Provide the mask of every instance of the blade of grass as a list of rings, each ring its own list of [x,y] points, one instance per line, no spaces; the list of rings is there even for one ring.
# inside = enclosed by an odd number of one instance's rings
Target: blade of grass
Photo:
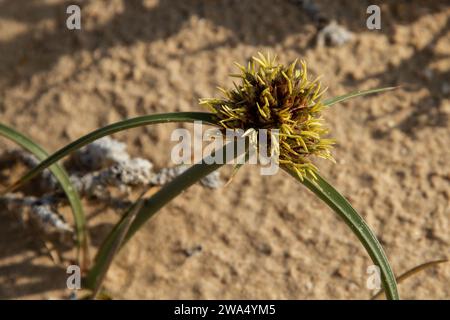
[[[436,265],[450,261],[447,259],[439,259],[441,260],[437,260],[424,263],[413,268],[405,272],[398,277],[396,279],[398,284],[402,283],[403,281],[412,276],[418,273]],[[381,297],[383,293],[383,290],[379,290],[371,299],[371,300],[375,300]]]
[[[330,106],[334,104],[348,100],[356,97],[363,96],[371,94],[383,92],[395,89],[399,87],[386,87],[384,88],[379,88],[375,89],[363,90],[355,91],[350,93],[335,97],[324,100],[323,103],[324,106]]]
[[[78,249],[77,257],[82,267],[87,268],[89,263],[88,246],[88,237],[86,229],[86,222],[85,217],[79,196],[76,190],[73,186],[66,171],[59,165],[56,163],[49,167],[49,169],[54,175],[65,193],[71,206],[75,225]],[[48,153],[39,145],[26,136],[7,126],[0,123],[0,134],[16,143],[40,160],[44,160],[48,157]]]
[[[244,164],[234,164],[232,172],[228,180],[224,185],[223,187],[227,187],[233,180],[237,174],[240,169]]]
[[[99,293],[105,276],[112,262],[114,257],[117,253],[120,248],[125,237],[133,220],[142,207],[144,203],[142,196],[129,208],[128,208],[123,216],[124,218],[117,231],[117,235],[111,245],[110,249],[107,254],[105,258],[105,262],[102,266],[102,270],[99,270],[96,283],[92,295],[92,299],[96,299]]]
[[[165,185],[156,193],[151,197],[143,202],[142,207],[131,224],[122,244],[123,245],[156,213],[168,203],[185,190],[206,176],[223,166],[223,164],[213,163],[205,158],[201,161],[193,165],[181,174]],[[101,272],[107,268],[104,266],[108,264],[108,256],[111,251],[125,224],[127,217],[123,216],[121,220],[114,227],[102,244],[96,256],[94,264],[91,269],[85,280],[85,284],[86,288],[94,288],[98,283]],[[235,158],[240,156],[239,149],[235,148],[234,154]],[[223,147],[224,158],[227,152],[228,144]]]
[[[395,300],[399,299],[395,277],[391,267],[382,247],[374,234],[361,216],[355,210],[345,198],[325,180],[320,175],[315,173],[318,179],[314,180],[307,177],[302,181],[298,176],[291,168],[283,167],[285,171],[308,188],[340,216],[362,243],[372,260],[374,264],[380,267],[382,284],[388,298]]]
[[[118,122],[96,130],[76,140],[54,153],[47,159],[31,170],[17,181],[0,193],[3,194],[14,191],[38,174],[47,167],[57,161],[74,151],[100,138],[117,132],[137,127],[151,124],[173,122],[185,122],[202,121],[214,125],[218,124],[213,113],[195,112],[181,112],[179,113],[171,113],[150,115],[133,118]],[[355,97],[392,90],[398,87],[387,87],[383,88],[357,91],[328,99],[322,103],[326,106],[330,106],[334,104],[348,100]]]
[[[215,118],[214,114],[201,112],[182,112],[178,113],[169,113],[149,115],[129,119],[112,124],[96,130],[76,140],[57,151],[28,172],[17,181],[0,193],[3,194],[14,191],[48,167],[57,161],[74,151],[102,137],[121,131],[137,127],[153,124],[175,122],[188,122],[201,121],[212,125],[216,124]]]

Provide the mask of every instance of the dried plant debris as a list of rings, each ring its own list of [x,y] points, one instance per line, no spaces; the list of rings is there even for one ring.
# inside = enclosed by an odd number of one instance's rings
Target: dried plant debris
[[[107,136],[93,142],[75,153],[72,158],[72,160],[76,161],[84,168],[89,171],[98,170],[114,164],[130,160],[130,156],[126,150],[127,147],[125,143],[120,142],[108,136]]]
[[[6,151],[1,157],[0,161],[4,163],[8,163],[8,166],[11,166],[15,164],[21,164],[30,169],[38,165],[40,161],[32,154],[21,149],[13,149],[15,150]],[[45,169],[40,176],[38,188],[43,191],[54,190],[58,185],[57,181],[49,169]]]
[[[55,231],[60,232],[73,232],[73,228],[65,222],[64,218],[55,211],[56,201],[53,197],[38,198],[29,196],[25,197],[13,194],[8,194],[0,198],[0,208],[5,209],[9,212],[21,217],[22,221],[31,221],[35,223],[46,232],[51,232]]]
[[[98,202],[102,202],[115,209],[123,209],[128,202],[126,198],[134,188],[153,186],[162,186],[184,172],[190,166],[184,165],[168,168],[164,168],[157,173],[153,172],[153,165],[150,161],[140,158],[133,158],[128,154],[125,144],[109,137],[105,137],[94,142],[72,156],[69,161],[76,164],[80,171],[74,172],[70,175],[71,182],[82,197],[90,199],[94,198]],[[30,221],[36,222],[46,232],[56,231],[61,232],[73,232],[72,227],[65,222],[62,216],[57,211],[58,207],[66,204],[66,200],[57,182],[49,170],[45,170],[43,175],[31,183],[38,183],[39,190],[45,193],[41,197],[23,196],[16,194],[8,194],[0,198],[0,209],[16,214],[25,222]],[[34,156],[24,150],[13,150],[0,155],[0,161],[4,163],[21,163],[30,168],[35,166],[40,162]],[[199,181],[203,186],[214,189],[224,185],[219,172],[216,171]],[[122,198],[116,197],[118,190]]]
[[[119,162],[105,169],[87,174],[83,176],[72,175],[71,180],[81,195],[92,196],[98,197],[103,196],[107,193],[107,187],[116,187],[125,192],[130,191],[130,187],[148,185],[151,181],[153,174],[152,170],[153,164],[147,160],[139,158],[135,158]]]

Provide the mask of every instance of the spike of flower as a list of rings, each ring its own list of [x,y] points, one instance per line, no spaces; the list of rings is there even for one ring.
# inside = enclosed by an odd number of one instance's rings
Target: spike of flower
[[[324,107],[320,100],[323,93],[319,80],[309,81],[307,77],[307,70],[305,61],[295,61],[287,66],[276,63],[276,56],[263,55],[259,52],[257,57],[253,57],[246,68],[240,64],[236,63],[241,72],[236,78],[241,79],[241,83],[235,84],[233,89],[222,91],[224,99],[201,99],[201,104],[208,106],[216,115],[220,124],[225,128],[246,130],[253,129],[279,129],[279,163],[294,169],[302,180],[306,175],[314,179],[317,169],[310,161],[311,156],[333,160],[330,150],[335,140],[322,138],[329,132],[322,124],[321,112]]]

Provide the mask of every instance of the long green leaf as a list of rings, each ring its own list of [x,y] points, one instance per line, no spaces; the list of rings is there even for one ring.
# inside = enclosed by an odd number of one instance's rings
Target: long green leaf
[[[123,245],[156,213],[168,203],[185,190],[209,174],[220,168],[223,164],[212,163],[211,161],[204,159],[198,163],[193,165],[181,174],[165,185],[149,199],[145,200],[142,207],[137,214],[130,227],[124,239]],[[121,236],[121,230],[123,230],[127,220],[127,215],[124,215],[109,234],[101,246],[96,256],[94,264],[86,278],[85,285],[89,290],[97,286],[99,278],[109,262],[108,258],[112,250],[114,250],[114,243],[118,243],[116,239]],[[242,150],[235,148],[233,156],[238,157],[241,155],[238,151],[246,152],[248,149]],[[223,146],[223,155],[226,156],[226,152],[229,145]]]
[[[118,122],[96,130],[78,139],[59,150],[53,154],[47,159],[31,170],[17,181],[10,186],[0,194],[4,194],[15,190],[38,174],[47,167],[74,151],[102,137],[121,131],[137,127],[151,124],[173,122],[183,122],[202,121],[213,125],[217,124],[214,114],[201,112],[182,112],[178,113],[172,113],[149,115],[134,118]],[[355,97],[392,90],[398,87],[387,87],[383,88],[356,91],[351,93],[327,99],[322,103],[326,106],[330,106],[334,104],[348,100]]]
[[[86,222],[85,217],[79,196],[76,190],[73,186],[66,171],[59,165],[56,163],[49,167],[50,170],[60,184],[68,199],[72,209],[76,231],[78,248],[78,258],[80,261],[80,252],[82,255],[81,265],[87,267],[89,257],[88,256],[88,236],[86,230]],[[13,141],[31,153],[40,160],[45,160],[48,156],[47,152],[40,146],[29,138],[6,125],[0,124],[0,135],[1,135]]]
[[[439,259],[441,260],[437,260],[424,263],[417,266],[405,272],[396,278],[397,284],[401,283],[408,278],[420,272],[437,265],[443,263],[449,262],[449,260],[447,259]],[[383,290],[381,290],[375,294],[371,299],[371,300],[375,300],[379,298],[383,294]]]
[[[120,248],[129,229],[133,220],[142,207],[144,203],[142,196],[129,208],[128,208],[123,217],[125,218],[120,222],[120,227],[117,231],[117,235],[111,243],[111,245],[105,257],[105,262],[99,270],[98,276],[96,277],[96,281],[95,286],[93,289],[92,298],[96,299],[98,294],[100,291],[103,280],[116,254]]]
[[[345,198],[325,180],[320,175],[316,173],[317,178],[316,180],[308,178],[300,179],[295,171],[284,166],[283,169],[313,192],[332,209],[338,214],[351,229],[365,247],[374,264],[380,268],[382,284],[387,297],[395,300],[399,299],[395,277],[391,267],[382,247],[374,234],[361,216],[355,210]]]
[[[102,137],[121,131],[137,127],[153,124],[175,122],[188,122],[201,121],[210,124],[216,124],[215,117],[213,114],[200,112],[182,112],[178,113],[169,113],[149,115],[129,119],[112,124],[96,130],[76,140],[57,151],[49,157],[42,161],[39,165],[32,169],[17,181],[0,193],[3,194],[14,191],[48,167],[72,152]]]
[[[323,105],[328,106],[351,99],[356,97],[363,96],[371,94],[383,92],[395,89],[399,87],[386,87],[384,88],[379,88],[375,89],[363,90],[356,91],[346,94],[327,99],[323,101]]]

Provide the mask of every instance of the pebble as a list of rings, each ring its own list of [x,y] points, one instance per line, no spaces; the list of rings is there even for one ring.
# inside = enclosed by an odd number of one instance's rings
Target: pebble
[[[349,31],[343,27],[339,25],[334,21],[332,21],[318,33],[317,38],[317,46],[322,47],[326,45],[333,46],[341,46],[345,44],[353,39],[353,33]]]

